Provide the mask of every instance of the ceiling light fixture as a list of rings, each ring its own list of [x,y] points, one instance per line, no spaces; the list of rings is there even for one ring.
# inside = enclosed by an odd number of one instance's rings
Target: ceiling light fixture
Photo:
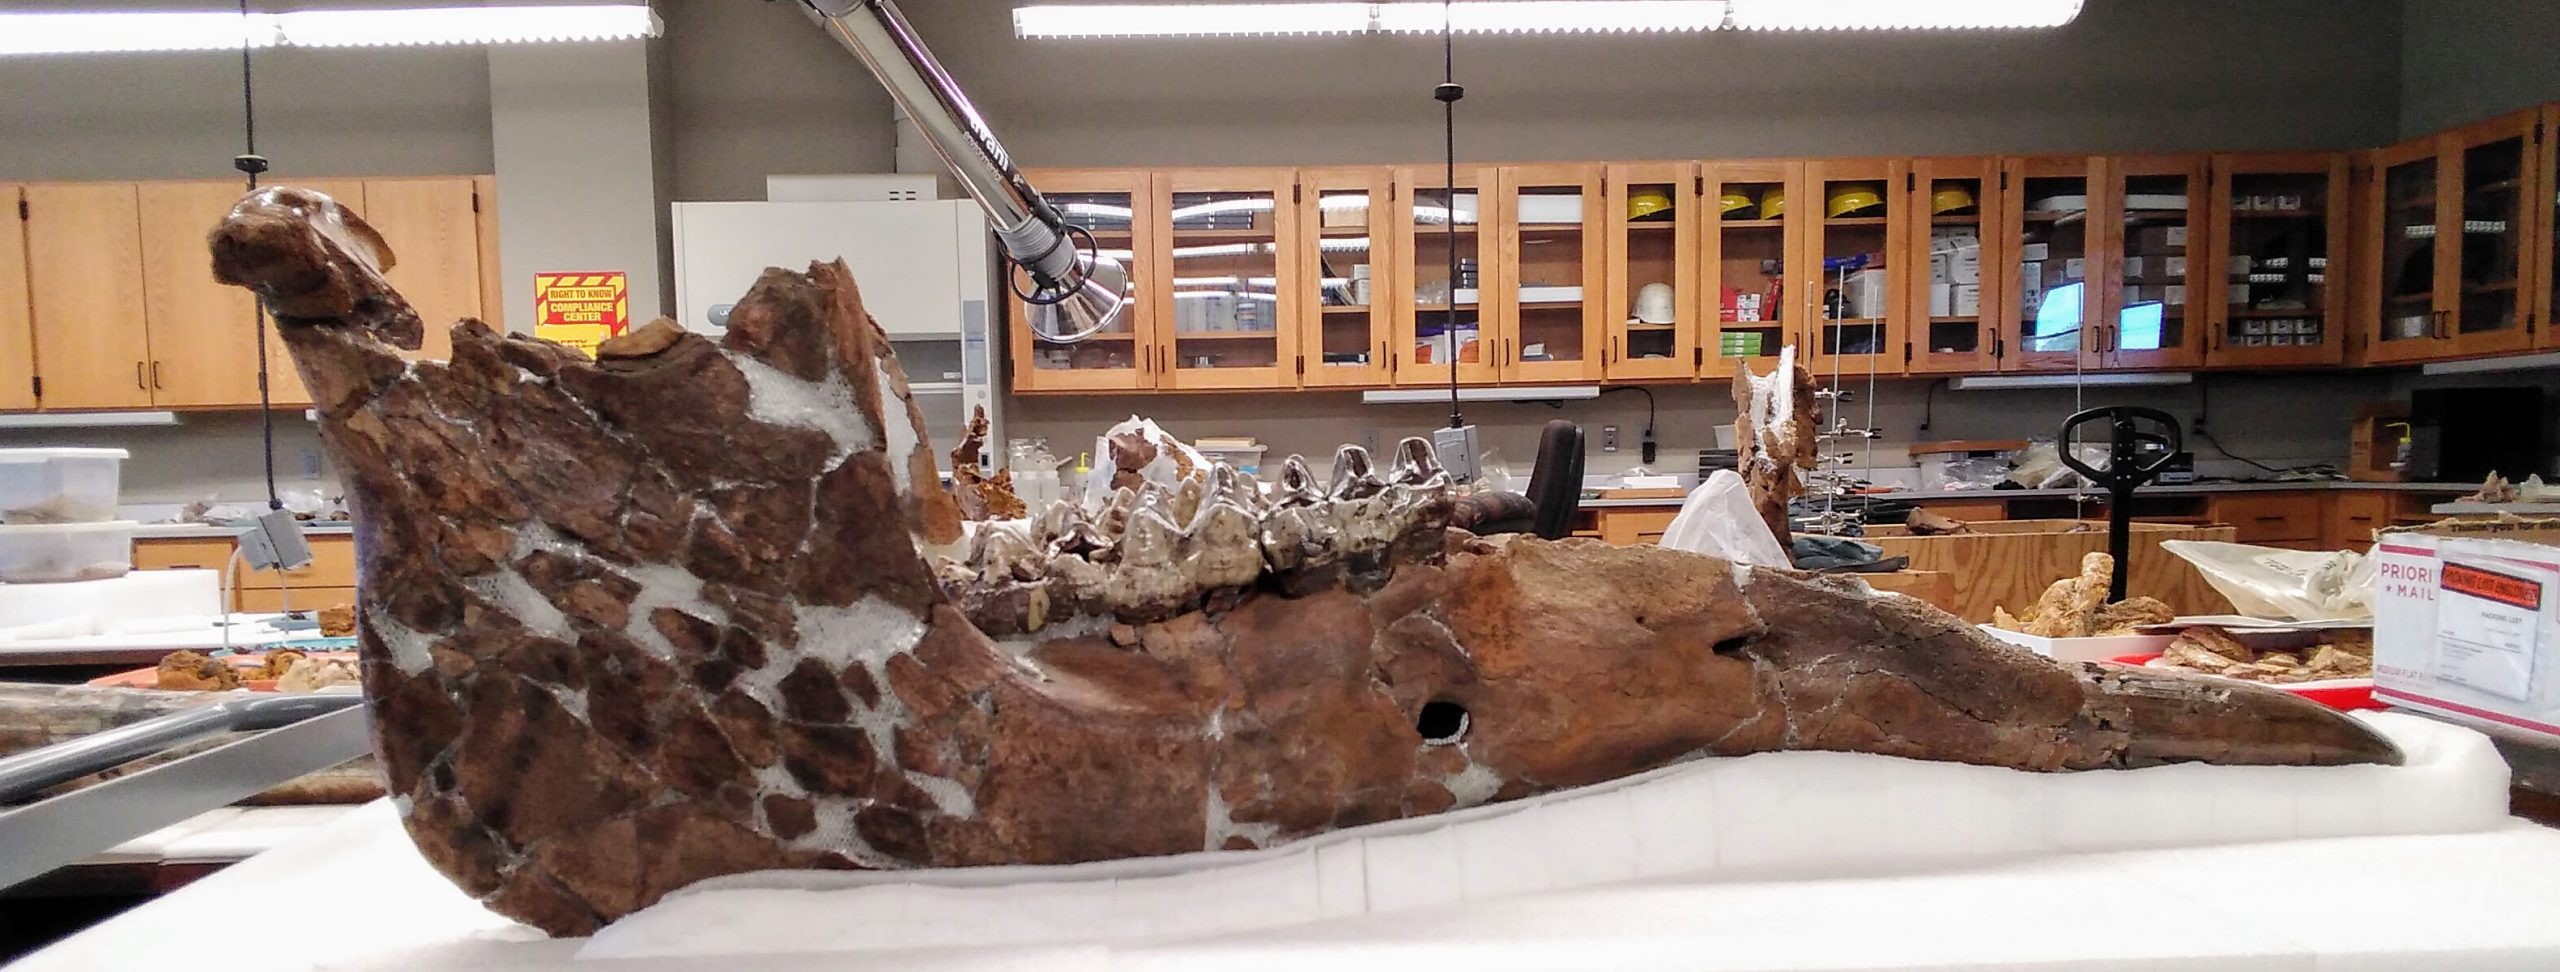
[[[1462,33],[1621,32],[1682,32],[1718,30],[2005,29],[2056,27],[2075,20],[2085,0],[1459,0],[1446,8],[1450,29]],[[1174,3],[1085,5],[1033,4],[1014,9],[1018,38],[1434,33],[1442,28],[1443,5],[1436,2]]]
[[[2018,29],[2059,27],[2077,18],[2084,0],[1729,0],[1728,28],[1750,30],[1983,29]]]
[[[171,51],[225,51],[283,46],[317,48],[606,41],[655,37],[664,29],[655,14],[642,4],[467,7],[258,13],[134,12],[0,14],[0,56]]]

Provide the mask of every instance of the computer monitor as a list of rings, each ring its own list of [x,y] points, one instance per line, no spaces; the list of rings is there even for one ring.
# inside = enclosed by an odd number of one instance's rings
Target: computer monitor
[[[2113,350],[2126,351],[2157,350],[2163,347],[2165,304],[2159,301],[2146,301],[2125,306],[2120,312],[2118,332],[2113,343]]]
[[[2036,314],[2034,330],[2027,340],[2027,350],[2041,352],[2072,352],[2080,350],[2079,338],[2085,283],[2072,283],[2054,287],[2046,292]],[[2120,311],[2114,350],[2156,350],[2162,348],[2165,337],[2165,303],[2158,301],[2146,301],[2125,306]]]

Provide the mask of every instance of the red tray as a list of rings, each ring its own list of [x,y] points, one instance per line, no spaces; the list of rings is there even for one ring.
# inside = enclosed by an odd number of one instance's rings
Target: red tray
[[[2333,709],[2344,711],[2384,709],[2373,697],[2373,681],[2369,678],[2354,679],[2335,679],[2287,684],[2253,682],[2249,683],[2291,693]],[[2112,663],[2139,667],[2149,667],[2148,663],[2160,657],[2161,653],[2140,653],[2117,656],[2108,660]],[[2211,673],[2187,672],[2206,675]]]

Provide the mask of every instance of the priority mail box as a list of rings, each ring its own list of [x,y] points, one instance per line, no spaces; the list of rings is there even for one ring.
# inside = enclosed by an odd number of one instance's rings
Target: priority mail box
[[[2375,542],[2375,697],[2389,704],[2425,711],[2498,732],[2560,739],[2560,545],[2560,521],[2452,521],[2417,532],[2383,533]]]

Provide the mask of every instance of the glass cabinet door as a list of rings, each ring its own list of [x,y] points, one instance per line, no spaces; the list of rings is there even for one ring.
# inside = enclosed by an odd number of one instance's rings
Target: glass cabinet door
[[[2208,180],[2203,156],[2134,156],[2109,159],[2109,201],[2114,208],[2113,234],[2106,240],[2107,305],[2096,319],[2104,326],[2090,335],[2101,344],[2102,366],[2111,369],[2193,367],[2202,363],[2200,329],[2189,324],[2201,317],[2193,312],[2204,289],[2189,256],[2206,253],[2202,231]]]
[[[2378,215],[2379,238],[2365,251],[2375,262],[2369,287],[2376,320],[2366,346],[2365,359],[2376,363],[2420,359],[2434,355],[2445,330],[2437,292],[2440,264],[2436,244],[2440,221],[2438,199],[2442,181],[2438,139],[2429,138],[2375,152],[2368,207]]]
[[[2439,213],[2439,234],[2460,240],[2459,248],[2441,258],[2451,258],[2459,293],[2451,302],[2438,302],[2450,311],[2450,353],[2464,356],[2529,348],[2533,339],[2525,327],[2522,271],[2527,243],[2526,222],[2537,214],[2525,204],[2534,187],[2528,148],[2535,115],[2528,112],[2457,130],[2459,214]]]
[[[2090,265],[2103,254],[2089,225],[2099,160],[2078,157],[2003,159],[2005,233],[2014,287],[2004,290],[2009,331],[1996,351],[2003,354],[2003,369],[2047,370],[2102,366],[2093,328],[2084,328],[2084,321],[2101,320],[2099,288],[2108,278]]]
[[[1603,167],[1596,164],[1507,167],[1499,172],[1502,232],[1498,262],[1509,285],[1497,291],[1495,354],[1504,380],[1517,382],[1597,380],[1605,331],[1600,314],[1605,306],[1606,270],[1604,248],[1609,224],[1604,215]]]
[[[1158,291],[1160,388],[1293,388],[1297,379],[1296,339],[1294,295],[1283,295],[1282,280],[1295,278],[1296,253],[1283,251],[1279,241],[1296,239],[1296,205],[1280,205],[1291,198],[1295,172],[1284,169],[1164,173],[1158,179],[1158,248],[1168,289]]]
[[[1453,194],[1441,166],[1399,168],[1394,190],[1398,229],[1394,259],[1410,299],[1396,301],[1397,346],[1389,349],[1394,381],[1401,385],[1447,384],[1453,358],[1461,383],[1491,383],[1499,377],[1494,333],[1486,328],[1488,303],[1480,299],[1489,287],[1498,292],[1501,268],[1485,263],[1490,191],[1495,183],[1493,169],[1461,166]],[[1457,251],[1456,276],[1452,279],[1448,248],[1453,238]]]
[[[1909,322],[1911,357],[1907,370],[1918,375],[1990,371],[1998,364],[1993,352],[2000,311],[2004,267],[1997,257],[1996,219],[1985,216],[1997,211],[1997,162],[1987,158],[1927,158],[1912,160],[1904,205],[1913,226],[1901,251],[1911,270],[1903,320]],[[1926,213],[1926,232],[1920,231],[1922,213]]]
[[[2560,347],[2560,334],[2555,334],[2552,316],[2555,286],[2560,286],[2560,235],[2560,138],[2537,138],[2539,160],[2535,168],[2536,190],[2529,200],[2539,208],[2542,221],[2538,238],[2542,254],[2535,261],[2537,277],[2532,298],[2535,310],[2528,318],[2528,330],[2536,329],[2537,346],[2544,349]],[[2537,133],[2547,130],[2560,130],[2560,104],[2545,105]]]
[[[1124,263],[1135,286],[1133,304],[1112,328],[1075,343],[1053,342],[1040,335],[1054,332],[1033,322],[1048,310],[1011,297],[1013,386],[1018,391],[1141,389],[1157,386],[1153,327],[1157,303],[1148,297],[1156,273],[1155,228],[1142,208],[1152,208],[1151,177],[1142,171],[1046,171],[1029,175],[1068,223],[1090,230],[1097,250]],[[1007,279],[1018,288],[1028,287],[1020,271],[1007,267]]]
[[[2203,269],[2210,294],[2196,307],[2206,318],[2209,365],[2311,365],[2340,363],[2344,346],[2336,289],[2330,284],[2345,267],[2345,157],[2333,154],[2219,155],[2212,163],[2210,254]]]
[[[1300,384],[1309,387],[1354,387],[1390,384],[1394,324],[1388,309],[1400,292],[1385,234],[1393,215],[1390,199],[1391,170],[1382,167],[1302,170],[1299,174],[1298,259],[1304,269],[1290,290],[1301,309],[1299,343],[1307,364]]]
[[[1807,225],[1791,214],[1789,196],[1802,183],[1802,162],[1710,162],[1702,164],[1702,206],[1706,211],[1700,238],[1702,320],[1708,322],[1702,376],[1730,375],[1745,364],[1762,374],[1771,371],[1799,316],[1787,312],[1795,297],[1789,287],[1790,255],[1802,250]]]
[[[1812,325],[1801,338],[1808,366],[1818,375],[1881,373],[1899,374],[1903,367],[1903,321],[1897,298],[1907,291],[1906,263],[1894,257],[1905,249],[1910,209],[1895,205],[1908,178],[1908,164],[1899,160],[1824,160],[1806,163],[1805,182],[1815,190],[1805,202],[1821,207],[1803,217],[1811,224],[1813,245],[1803,260],[1804,268],[1819,275],[1800,292],[1799,308]]]
[[[1697,373],[1700,332],[1697,235],[1702,220],[1697,168],[1686,162],[1611,166],[1607,174],[1608,290],[1602,309],[1611,336],[1603,352],[1604,376],[1611,379],[1685,379]]]

